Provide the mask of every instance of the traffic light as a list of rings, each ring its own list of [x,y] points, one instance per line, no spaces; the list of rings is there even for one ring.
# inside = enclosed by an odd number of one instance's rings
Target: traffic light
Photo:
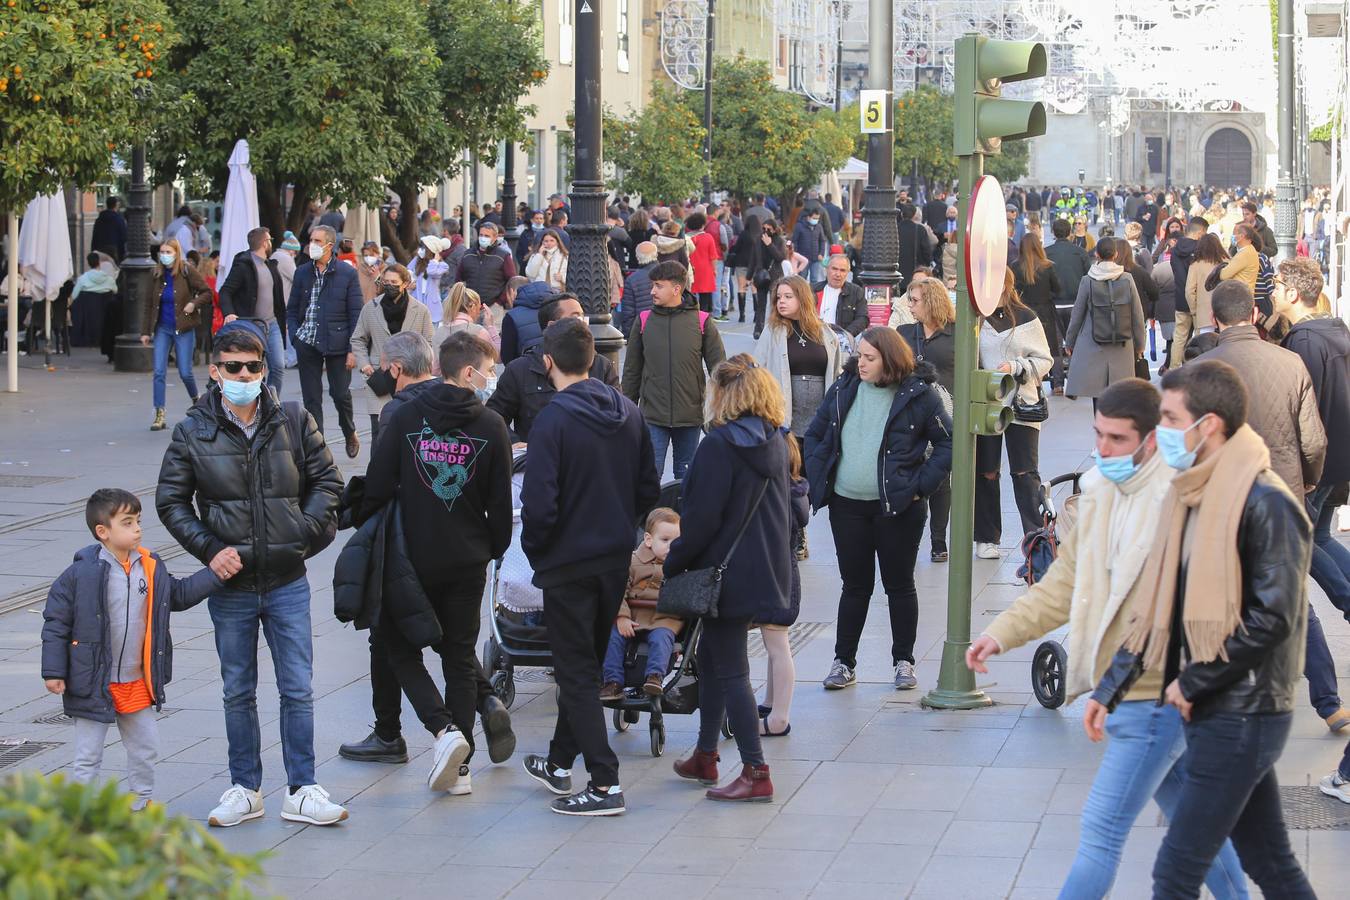
[[[999,435],[1012,423],[1014,415],[1012,405],[1015,395],[1015,381],[1010,373],[975,369],[972,375],[971,429],[974,433],[984,435]]]
[[[1044,135],[1046,126],[1046,113],[1043,103],[1004,99],[1000,96],[1001,84],[1043,77],[1047,74],[1047,57],[1044,45],[1037,42],[996,40],[972,34],[956,39],[954,144],[957,156],[997,153],[1002,139],[1015,140]]]

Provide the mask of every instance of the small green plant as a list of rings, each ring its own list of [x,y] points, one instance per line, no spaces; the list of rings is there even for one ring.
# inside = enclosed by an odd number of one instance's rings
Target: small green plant
[[[261,872],[259,857],[231,854],[199,825],[181,816],[169,817],[158,803],[139,813],[131,811],[131,798],[112,783],[88,786],[68,781],[63,775],[45,776],[39,773],[22,773],[0,781],[0,895],[11,900],[59,900],[63,898],[242,898],[252,896],[244,880]]]

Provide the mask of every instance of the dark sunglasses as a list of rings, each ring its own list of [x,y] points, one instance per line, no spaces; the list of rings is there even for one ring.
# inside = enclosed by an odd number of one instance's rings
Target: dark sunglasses
[[[258,374],[262,372],[264,363],[260,360],[252,361],[226,361],[218,363],[217,366],[229,374],[234,375],[240,374],[246,368],[250,374]]]

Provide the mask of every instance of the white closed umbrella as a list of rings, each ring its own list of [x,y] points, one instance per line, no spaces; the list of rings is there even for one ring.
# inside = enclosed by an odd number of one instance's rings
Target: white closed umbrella
[[[63,190],[58,190],[55,194],[37,197],[29,203],[20,226],[18,259],[20,272],[32,287],[34,301],[44,301],[47,364],[49,368],[52,338],[51,317],[51,303],[59,294],[63,284],[74,276],[74,269]]]
[[[223,285],[235,256],[240,252],[248,249],[247,236],[249,231],[259,226],[259,217],[256,180],[249,167],[249,147],[246,140],[241,139],[236,142],[228,163],[228,179],[223,205],[220,256],[218,268],[217,285]]]
[[[344,209],[345,221],[343,236],[352,240],[354,250],[359,254],[364,242],[371,241],[380,244],[380,232],[378,216],[378,209],[361,204],[357,204]]]

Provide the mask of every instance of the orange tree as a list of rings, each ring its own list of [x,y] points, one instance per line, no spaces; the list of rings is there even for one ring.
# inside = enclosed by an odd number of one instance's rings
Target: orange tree
[[[0,0],[0,211],[21,210],[35,195],[51,193],[68,183],[86,186],[108,175],[114,150],[146,137],[152,117],[147,114],[148,86],[161,77],[163,55],[175,39],[164,2],[151,0]]]

